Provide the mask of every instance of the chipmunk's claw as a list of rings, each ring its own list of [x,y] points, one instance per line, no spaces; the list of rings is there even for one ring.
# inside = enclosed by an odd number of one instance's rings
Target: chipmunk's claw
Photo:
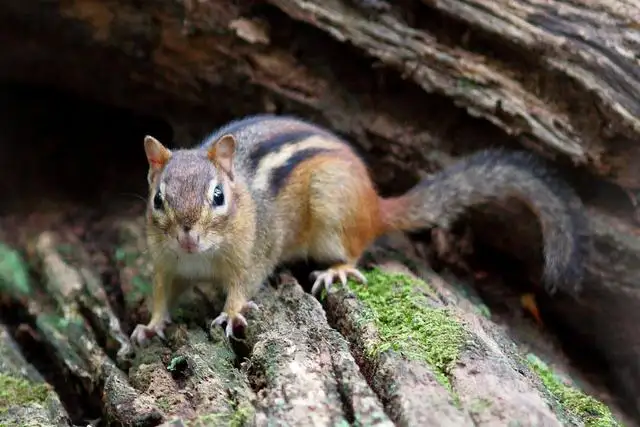
[[[162,340],[166,340],[166,336],[163,329],[156,329],[156,335],[162,339]]]
[[[245,329],[248,324],[247,320],[243,315],[239,313],[231,318],[226,312],[222,312],[219,316],[214,319],[211,324],[211,328],[217,326],[221,326],[226,323],[225,331],[225,335],[227,338],[232,337],[237,338],[233,331],[234,327],[240,326]]]
[[[166,325],[165,321],[161,323],[156,325],[148,325],[138,324],[135,328],[130,337],[130,341],[131,341],[133,345],[144,346],[156,335],[164,341],[166,338],[164,331]]]
[[[226,323],[225,331],[225,335],[227,338],[232,337],[237,338],[233,331],[235,327],[240,327],[244,329],[249,325],[246,319],[243,314],[239,313],[232,316],[225,312],[223,312],[211,322],[211,329],[215,326],[221,326]],[[249,310],[259,310],[259,306],[253,301],[248,301],[243,307],[242,311],[245,312]]]
[[[340,266],[321,271],[315,271],[311,273],[311,279],[315,280],[311,289],[311,293],[315,295],[320,291],[323,286],[328,292],[337,277],[344,287],[345,286],[349,277],[362,284],[366,284],[367,282],[366,278],[359,270],[352,266],[344,265],[345,266]]]

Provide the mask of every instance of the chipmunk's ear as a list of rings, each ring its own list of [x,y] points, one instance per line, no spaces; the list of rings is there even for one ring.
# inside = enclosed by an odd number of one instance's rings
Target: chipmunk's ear
[[[144,139],[144,147],[146,155],[150,168],[148,178],[149,182],[151,182],[156,174],[159,173],[170,159],[172,154],[172,152],[156,139],[148,135]]]
[[[221,137],[213,143],[211,145],[208,150],[208,159],[215,163],[220,167],[233,179],[234,173],[233,163],[236,145],[236,141],[233,135],[228,134]]]

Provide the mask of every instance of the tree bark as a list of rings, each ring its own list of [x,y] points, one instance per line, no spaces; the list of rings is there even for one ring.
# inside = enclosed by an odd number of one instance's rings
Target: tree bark
[[[640,8],[633,2],[617,1],[521,1],[424,1],[425,8],[414,7],[408,18],[398,17],[403,13],[389,5],[372,20],[361,8],[374,2],[358,1],[360,11],[337,1],[272,0],[289,15],[322,29],[338,40],[351,42],[368,54],[395,68],[428,92],[443,93],[468,110],[496,124],[509,134],[521,136],[548,153],[569,155],[575,163],[588,163],[591,170],[626,186],[638,187],[637,173],[631,165],[638,155],[633,143],[640,128],[639,114],[640,76],[637,70],[639,44],[637,24]],[[457,21],[458,28],[446,29],[447,19]],[[429,13],[436,16],[422,18]]]
[[[0,377],[2,384],[2,395],[0,399],[0,424],[5,425],[21,425],[26,420],[41,426],[61,427],[70,425],[70,419],[59,398],[53,389],[24,357],[20,351],[18,345],[11,336],[10,332],[4,325],[0,325]]]
[[[640,88],[637,53],[640,49],[640,8],[633,2],[605,0],[584,1],[480,0],[388,3],[382,0],[271,0],[267,2],[164,0],[144,4],[127,0],[52,0],[37,2],[10,0],[0,3],[0,79],[51,85],[98,101],[166,119],[173,125],[175,143],[186,147],[231,117],[263,111],[298,114],[337,131],[355,143],[371,164],[375,180],[384,193],[400,193],[422,177],[450,164],[462,155],[487,146],[526,147],[552,160],[584,196],[594,241],[584,293],[577,300],[563,295],[544,304],[567,332],[590,351],[602,355],[629,410],[640,417],[640,336],[634,332],[640,320],[640,238],[628,214],[613,210],[602,196],[640,189],[640,150],[634,142],[640,135]],[[73,314],[66,314],[71,324],[88,316],[107,344],[97,342],[85,323],[81,341],[58,342],[59,332],[40,317],[41,306],[31,310],[60,363],[89,390],[97,383],[112,388],[105,401],[109,416],[124,420],[144,419],[153,424],[164,412],[146,381],[169,384],[158,357],[135,371],[154,368],[157,373],[141,375],[139,382],[126,378],[113,361],[129,353],[126,333],[97,290],[73,294]],[[497,205],[468,221],[480,241],[534,264],[540,255],[537,225],[518,207]],[[252,396],[251,387],[241,382],[217,388],[215,400],[227,392],[234,396],[222,412],[231,418]],[[364,389],[357,411],[365,414],[377,404],[349,360],[345,373]],[[324,328],[320,333],[330,344],[330,350],[318,350],[320,359],[333,351],[346,355],[344,344]],[[324,364],[314,370],[314,381],[327,381],[339,388],[341,379]],[[207,366],[189,367],[222,383],[230,379]],[[185,353],[201,354],[195,348],[204,335],[188,335]],[[199,411],[176,397],[186,419]],[[327,393],[322,403],[330,407],[345,396]],[[128,323],[147,320],[128,306]],[[408,412],[391,421],[428,419]],[[284,396],[275,395],[261,400],[266,408]],[[120,356],[104,352],[102,347],[121,350]],[[292,412],[270,416],[289,421]],[[54,300],[62,291],[48,287]],[[450,407],[452,419],[465,418]],[[125,155],[139,156],[139,145]],[[34,250],[41,259],[50,249]],[[80,361],[67,358],[81,352]],[[302,347],[301,358],[312,350]],[[348,416],[338,410],[335,419]]]
[[[97,275],[86,263],[89,255],[75,236],[46,232],[36,237],[28,260],[42,278],[46,293],[39,294],[35,282],[22,290],[13,282],[2,283],[7,297],[17,300],[28,294],[34,331],[47,353],[48,363],[63,369],[93,395],[77,405],[99,398],[102,420],[120,425],[150,426],[190,422],[194,425],[332,425],[339,423],[388,426],[433,423],[439,425],[489,425],[497,419],[518,420],[526,425],[581,425],[581,421],[557,403],[549,407],[545,388],[511,349],[510,341],[490,331],[490,323],[470,313],[454,312],[464,326],[466,343],[450,377],[455,395],[435,379],[438,368],[392,351],[368,352],[382,342],[376,324],[366,318],[364,306],[349,291],[339,290],[330,294],[327,302],[328,318],[321,304],[288,275],[276,288],[265,286],[254,298],[261,309],[247,316],[251,325],[244,342],[232,341],[230,346],[219,327],[208,329],[214,313],[220,310],[222,301],[211,288],[197,291],[181,305],[164,343],[156,339],[147,347],[134,349],[120,338],[124,333],[103,294]],[[142,231],[140,220],[112,224],[123,231],[119,249],[124,255],[121,282],[127,297],[127,309],[132,311],[150,296],[133,292],[150,261],[140,246]],[[57,407],[61,412],[49,421],[50,425],[71,425],[57,402],[51,417]],[[3,363],[13,360],[25,361],[16,349],[12,357],[3,352]],[[491,402],[491,411],[479,411],[476,407],[480,401]],[[425,300],[434,307],[443,307],[434,294]],[[33,412],[20,412],[12,406],[14,420]],[[58,401],[54,391],[50,391],[54,403]],[[511,391],[515,388],[521,392],[516,397]],[[248,358],[236,360],[236,353]]]

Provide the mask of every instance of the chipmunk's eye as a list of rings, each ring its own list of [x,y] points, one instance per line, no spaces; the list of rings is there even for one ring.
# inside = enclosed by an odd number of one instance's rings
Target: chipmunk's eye
[[[224,204],[225,200],[222,188],[220,184],[217,184],[213,192],[212,203],[214,207],[222,206]]]
[[[163,201],[161,193],[158,191],[155,195],[153,199],[153,206],[155,210],[162,210],[164,206],[163,205]]]

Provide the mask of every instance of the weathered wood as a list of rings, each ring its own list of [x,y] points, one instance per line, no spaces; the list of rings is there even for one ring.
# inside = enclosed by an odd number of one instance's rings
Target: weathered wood
[[[594,356],[600,357],[607,364],[612,383],[632,410],[640,411],[640,401],[637,396],[640,391],[640,338],[636,332],[640,319],[640,234],[637,229],[618,220],[613,215],[589,209],[589,226],[593,239],[591,252],[586,264],[587,273],[581,293],[577,296],[567,296],[552,298],[540,295],[540,300],[566,340],[570,350],[580,357],[586,344]],[[469,224],[474,231],[475,238],[484,241],[490,241],[498,248],[521,259],[529,261],[532,281],[537,282],[541,266],[532,260],[540,259],[540,245],[531,242],[540,242],[538,231],[526,225],[526,218],[532,219],[531,214],[523,209],[513,207],[509,209],[484,209],[482,214],[471,217]],[[522,223],[513,224],[514,216],[525,219]],[[502,236],[496,239],[493,235]]]
[[[328,294],[326,302],[327,316],[330,324],[348,338],[356,359],[375,390],[386,403],[393,420],[402,425],[411,425],[446,421],[452,425],[466,425],[471,418],[473,425],[490,425],[495,417],[505,420],[511,419],[533,425],[579,425],[583,422],[556,405],[553,400],[541,396],[538,392],[542,390],[536,377],[531,375],[524,360],[493,322],[486,319],[477,302],[477,295],[452,291],[451,284],[420,263],[420,256],[413,251],[401,251],[408,242],[405,236],[397,234],[382,239],[367,252],[363,264],[375,267],[389,274],[396,273],[412,281],[418,295],[409,297],[410,305],[422,306],[424,310],[443,310],[464,327],[464,340],[454,365],[444,371],[452,394],[448,393],[434,373],[442,371],[442,361],[436,364],[427,364],[415,359],[416,353],[408,358],[398,356],[412,353],[412,347],[419,347],[420,334],[412,330],[409,348],[400,344],[398,351],[379,354],[372,350],[384,342],[392,348],[403,339],[399,330],[391,335],[391,341],[381,340],[382,334],[373,322],[363,322],[363,316],[369,320],[368,301],[353,297],[353,292],[341,290]],[[399,314],[399,318],[411,325],[435,322],[416,311],[411,314]],[[423,412],[419,400],[427,395],[440,417],[436,420],[436,415]],[[443,341],[437,338],[428,345],[440,347],[450,345],[450,335]],[[403,293],[401,281],[393,284],[390,294]],[[406,310],[405,304],[400,303],[394,310]],[[441,325],[435,331],[447,330],[448,326]],[[458,405],[449,406],[454,395]],[[455,412],[462,407],[464,415]],[[549,412],[549,402],[555,414]],[[406,266],[410,264],[415,274]],[[417,354],[418,360],[425,355]],[[398,260],[399,249],[402,261]]]
[[[637,63],[634,53],[638,48],[637,4],[620,2],[510,2],[502,1],[430,2],[422,9],[415,5],[407,11],[396,5],[374,12],[351,5],[364,2],[274,0],[270,2],[295,19],[319,28],[338,41],[353,44],[369,57],[396,70],[425,91],[444,94],[473,115],[480,116],[551,157],[560,152],[599,175],[627,187],[640,187],[640,176],[631,165],[640,158],[634,141],[640,132]],[[370,116],[394,110],[394,100],[367,113],[366,99],[349,93],[349,83],[340,81],[339,71],[318,70],[296,57],[273,35],[279,28],[270,28],[268,20],[251,18],[248,3],[155,2],[154,10],[129,7],[127,1],[76,0],[67,2],[47,2],[44,9],[40,3],[7,2],[2,6],[8,44],[3,75],[67,86],[115,104],[156,112],[156,102],[166,102],[165,115],[175,122],[188,119],[192,124],[204,118],[203,110],[219,109],[214,101],[230,88],[240,88],[245,96],[262,98],[262,107],[271,108],[283,101],[318,112],[335,128],[352,135],[368,148],[372,145],[362,133],[380,134],[381,123]],[[32,66],[46,51],[69,43],[80,35],[81,28],[91,36],[77,47],[78,52],[90,50],[97,56],[92,60],[59,49],[45,73]],[[22,23],[32,30],[23,36],[32,40],[28,50],[9,39],[11,27]],[[118,60],[116,70],[122,82],[98,72],[101,62],[110,58]],[[407,127],[424,127],[418,117],[427,118],[429,107],[425,97],[424,114],[405,117]],[[44,17],[36,29],[28,20],[30,8],[37,8]],[[437,21],[439,9],[452,20],[450,34]],[[342,112],[354,109],[353,101],[366,102],[348,115],[356,123],[347,123]],[[242,101],[233,103],[238,111],[255,109]],[[59,25],[69,26],[69,31],[52,35]],[[413,24],[425,15],[426,25]],[[129,38],[121,36],[122,29],[131,33]],[[360,70],[364,73],[377,74],[376,70]],[[131,88],[141,96],[130,97]],[[402,137],[412,138],[410,128]]]
[[[32,426],[53,427],[68,427],[72,425],[67,413],[52,386],[45,382],[42,377],[27,360],[20,351],[18,346],[11,336],[9,331],[5,326],[0,324],[0,425],[6,426],[15,425],[24,425],[27,420]]]
[[[396,69],[427,91],[443,93],[474,115],[480,116],[549,153],[559,152],[568,155],[577,163],[590,163],[595,171],[623,185],[640,187],[637,171],[631,165],[640,158],[640,151],[633,142],[640,131],[640,77],[637,54],[640,47],[639,8],[631,3],[615,7],[607,1],[572,4],[560,1],[551,2],[473,1],[458,2],[448,1],[423,2],[445,11],[455,19],[462,19],[472,26],[463,30],[473,33],[459,44],[439,40],[443,30],[434,19],[426,18],[430,25],[416,26],[397,16],[393,7],[375,16],[336,1],[271,0],[289,15],[322,29],[338,40],[354,44],[373,57]],[[478,28],[502,37],[496,43],[509,44],[517,42],[522,50],[510,57],[476,48],[473,31]],[[545,67],[564,74],[561,78],[545,71]],[[430,14],[432,10],[420,10],[414,14]]]
[[[168,329],[166,343],[154,338],[146,348],[137,349],[130,368],[121,371],[112,360],[119,352],[116,343],[108,356],[96,339],[107,331],[122,333],[117,326],[108,330],[96,326],[96,309],[103,313],[110,311],[108,303],[100,298],[91,306],[84,306],[93,289],[79,272],[88,271],[83,245],[72,238],[46,232],[36,238],[31,258],[33,267],[41,274],[46,293],[40,293],[31,285],[29,308],[35,318],[34,326],[47,347],[53,350],[49,356],[52,363],[66,367],[71,378],[79,378],[86,392],[101,395],[103,420],[124,425],[209,425],[258,426],[280,424],[325,425],[339,423],[356,423],[364,425],[412,425],[429,422],[435,425],[491,425],[498,420],[516,420],[527,425],[583,425],[554,402],[554,414],[547,405],[548,392],[520,361],[509,340],[497,332],[487,333],[488,321],[450,306],[447,312],[456,330],[465,331],[458,343],[463,350],[449,374],[453,392],[444,387],[433,373],[442,371],[442,366],[431,366],[413,355],[388,350],[394,346],[388,336],[382,341],[376,323],[353,293],[343,290],[331,293],[327,301],[330,325],[320,303],[290,278],[281,281],[276,288],[266,286],[254,297],[260,308],[247,314],[250,325],[245,342],[230,347],[218,326],[209,331],[209,323],[219,310],[223,299],[212,299],[214,309],[196,292],[181,302],[174,314],[175,324]],[[137,269],[149,261],[136,236],[141,236],[141,221],[113,225],[127,230],[121,237],[124,263]],[[424,301],[433,307],[444,308],[440,296],[430,290]],[[6,294],[19,295],[19,288],[5,285]],[[234,351],[247,357],[240,365]],[[0,366],[10,360],[0,352]],[[514,388],[520,392],[517,396],[510,393]],[[53,303],[53,311],[43,308]]]
[[[638,151],[634,143],[640,130],[640,74],[638,70],[638,52],[640,48],[640,8],[637,2],[625,0],[571,1],[528,1],[524,2],[473,0],[463,2],[444,0],[424,3],[472,26],[515,45],[525,53],[532,53],[531,60],[541,64],[546,68],[569,78],[555,83],[551,73],[546,76],[521,74],[521,78],[531,78],[541,91],[543,97],[559,106],[571,116],[572,123],[581,130],[583,144],[587,146],[595,163],[611,169],[620,184],[638,188],[638,176],[631,165],[638,161]],[[584,105],[571,105],[578,99],[573,85],[578,86]]]
[[[131,346],[127,339],[123,340],[118,320],[112,313],[96,276],[82,264],[83,256],[83,247],[76,245],[66,247],[79,264],[75,267],[69,264],[60,252],[60,239],[53,233],[42,233],[34,243],[31,262],[39,271],[43,280],[47,296],[53,300],[55,309],[51,311],[44,309],[38,301],[34,300],[31,309],[40,333],[44,336],[50,346],[56,353],[54,357],[58,363],[64,366],[77,378],[83,381],[86,389],[92,393],[98,386],[104,401],[104,416],[116,418],[126,424],[151,425],[161,419],[161,413],[155,402],[144,396],[139,396],[130,383],[126,375],[106,353],[104,348],[97,343],[96,333],[107,332],[116,342],[120,343],[118,354],[131,353]],[[104,327],[93,329],[91,323]]]
[[[133,354],[128,338],[117,340],[122,334],[118,321],[113,319],[107,300],[99,297],[104,292],[93,293],[98,289],[103,290],[95,275],[84,262],[87,258],[84,247],[70,236],[66,239],[53,233],[43,233],[35,240],[32,262],[43,278],[47,296],[54,300],[55,311],[50,313],[43,308],[43,302],[36,296],[31,304],[38,332],[54,352],[50,357],[57,363],[67,368],[71,377],[80,379],[89,394],[97,390],[102,400],[102,411],[105,418],[126,425],[154,426],[172,417],[217,421],[224,423],[234,420],[241,426],[250,421],[253,409],[249,402],[250,393],[245,378],[233,366],[235,357],[219,333],[212,344],[203,330],[194,329],[182,335],[179,329],[173,337],[172,348],[168,349],[157,343]],[[104,350],[111,347],[112,358]],[[122,364],[122,368],[117,367],[114,358]],[[109,322],[101,324],[101,320],[110,318]],[[101,337],[102,345],[97,342],[97,337]],[[176,379],[183,382],[181,388]]]
[[[328,325],[325,314],[317,300],[303,290],[295,280],[285,280],[276,291],[269,287],[263,288],[256,298],[261,309],[250,317],[254,327],[248,330],[247,344],[253,349],[247,363],[249,374],[255,387],[261,389],[256,406],[260,414],[258,425],[270,425],[274,422],[286,425],[319,425],[351,424],[379,426],[393,426],[394,424],[385,413],[385,409],[369,386],[350,352],[347,340]]]

